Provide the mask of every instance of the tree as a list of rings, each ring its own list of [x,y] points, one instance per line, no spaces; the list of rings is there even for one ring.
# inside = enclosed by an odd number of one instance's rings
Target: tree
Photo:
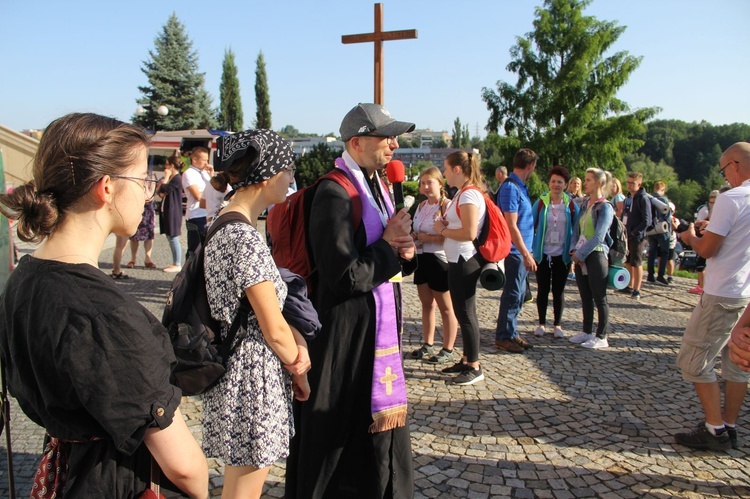
[[[256,79],[255,86],[256,108],[256,118],[254,123],[256,128],[262,128],[271,129],[272,125],[270,106],[270,101],[264,57],[262,51],[260,51],[256,61]]]
[[[643,183],[649,191],[656,181],[662,181],[668,184],[678,181],[678,177],[674,169],[662,160],[655,162],[643,154],[638,155],[629,155],[625,157],[625,163],[629,171],[640,172],[643,176]]]
[[[236,67],[234,52],[230,49],[226,49],[224,59],[222,66],[222,76],[220,86],[220,110],[218,118],[218,125],[220,129],[231,131],[239,131],[244,129],[244,119],[241,100],[237,65]]]
[[[337,151],[328,147],[325,143],[320,143],[315,145],[311,151],[306,154],[299,157],[295,160],[296,172],[295,176],[299,188],[305,187],[311,185],[321,176],[331,170],[334,166],[335,159],[341,156],[342,151]]]
[[[291,125],[287,125],[280,130],[279,131],[279,135],[280,135],[285,138],[287,138],[300,137],[300,133],[298,129]]]
[[[646,108],[631,112],[628,105],[616,97],[617,90],[624,85],[642,59],[620,51],[605,58],[605,54],[625,30],[614,22],[600,21],[593,17],[583,15],[583,9],[590,4],[590,0],[545,0],[543,8],[537,8],[533,31],[518,39],[510,51],[512,60],[507,69],[518,76],[515,86],[501,80],[497,82],[497,91],[484,87],[481,94],[491,114],[485,130],[496,133],[502,125],[507,135],[515,134],[523,145],[531,148],[540,155],[542,164],[561,164],[579,173],[589,166],[611,167],[622,162],[623,155],[635,151],[643,142],[633,137],[645,131],[644,122],[656,114],[659,108]]]
[[[452,133],[452,139],[451,143],[452,147],[457,148],[461,148],[462,128],[461,120],[458,116],[454,121],[454,127]]]
[[[174,12],[154,41],[155,49],[149,52],[149,60],[143,62],[142,72],[148,77],[148,85],[138,87],[143,96],[136,101],[145,108],[146,112],[143,116],[136,115],[131,119],[134,123],[150,129],[155,127],[166,130],[216,128],[215,113],[211,108],[211,98],[205,88],[205,73],[198,72],[198,53],[192,50],[192,42],[185,33],[185,29]],[[162,117],[155,112],[160,105],[168,106],[168,114]]]

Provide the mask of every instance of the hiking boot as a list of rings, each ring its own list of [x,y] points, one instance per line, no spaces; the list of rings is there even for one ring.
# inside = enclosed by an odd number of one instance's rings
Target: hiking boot
[[[443,373],[450,374],[459,373],[464,372],[462,371],[473,369],[461,360],[452,366],[445,368],[440,371]]]
[[[451,361],[453,357],[453,352],[442,348],[437,354],[425,359],[425,363],[426,362],[433,364],[441,364],[446,363]]]
[[[565,334],[561,327],[558,325],[554,327],[554,329],[553,334],[555,338],[561,338],[565,337]]]
[[[641,299],[641,295],[640,291],[636,290],[634,290],[631,295],[631,298],[637,301],[638,301]]]
[[[729,451],[732,447],[732,443],[730,439],[729,432],[725,430],[721,431],[719,435],[714,435],[706,428],[705,423],[701,422],[695,430],[689,433],[680,433],[675,435],[675,441],[679,444],[689,448],[694,449],[721,451]]]
[[[660,276],[656,278],[656,282],[660,284],[665,286],[669,286],[670,284],[670,283],[665,277],[661,276]]]
[[[527,341],[520,337],[516,337],[511,340],[512,341],[523,348],[525,350],[527,350],[533,348],[533,345],[531,344]]]
[[[594,337],[595,336],[591,333],[580,332],[569,339],[570,343],[580,344],[584,343]]]
[[[546,331],[545,327],[544,325],[540,325],[535,329],[534,334],[534,335],[538,337],[542,337],[545,335]]]
[[[737,427],[733,428],[727,426],[726,429],[731,443],[732,449],[738,449],[740,446],[737,434],[737,429],[735,428]]]
[[[495,339],[495,344],[498,349],[504,351],[511,353],[520,353],[524,352],[524,348],[512,340],[499,340]]]
[[[651,283],[655,283],[656,281],[655,277],[653,275],[649,275],[647,278],[647,282]]]
[[[413,351],[408,355],[412,359],[421,359],[425,357],[429,356],[433,354],[433,346],[431,345],[423,344],[420,348]]]
[[[607,338],[600,338],[595,336],[581,344],[582,347],[592,349],[601,349],[609,347]]]
[[[688,290],[688,293],[702,295],[703,293],[703,289],[698,285],[696,285],[696,286]]]
[[[470,385],[484,380],[484,376],[481,367],[476,369],[471,368],[462,372],[452,380],[452,384],[459,385]]]
[[[628,286],[620,290],[617,290],[617,292],[625,294],[632,294],[633,290],[630,286]]]

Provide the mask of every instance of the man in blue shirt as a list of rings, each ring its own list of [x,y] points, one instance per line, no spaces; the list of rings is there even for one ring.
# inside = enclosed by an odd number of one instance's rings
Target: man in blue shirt
[[[513,162],[513,171],[500,187],[497,198],[499,206],[507,222],[510,231],[512,242],[511,252],[505,260],[506,281],[501,298],[496,333],[496,347],[500,350],[512,353],[520,353],[533,346],[520,337],[517,330],[517,318],[523,304],[525,295],[527,274],[536,270],[536,263],[530,250],[533,239],[533,225],[532,206],[525,182],[534,171],[538,157],[534,151],[523,147],[515,154]]]

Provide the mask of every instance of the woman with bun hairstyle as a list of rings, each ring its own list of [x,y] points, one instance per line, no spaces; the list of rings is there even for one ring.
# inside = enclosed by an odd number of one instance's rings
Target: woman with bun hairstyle
[[[482,178],[477,157],[464,151],[455,151],[447,156],[444,162],[445,177],[449,186],[457,188],[458,191],[446,208],[444,217],[434,221],[434,232],[444,237],[444,248],[448,263],[448,278],[450,294],[454,309],[461,331],[464,349],[464,354],[461,360],[452,366],[441,370],[445,373],[457,373],[452,384],[469,385],[484,380],[479,360],[479,328],[476,311],[476,287],[483,263],[473,243],[482,227],[486,213]]]
[[[567,169],[559,165],[553,167],[548,174],[549,192],[542,195],[532,208],[534,235],[532,252],[538,265],[536,273],[538,291],[537,296],[538,326],[535,331],[535,336],[544,336],[546,329],[546,315],[550,289],[553,295],[554,328],[553,333],[554,337],[561,338],[565,336],[561,323],[564,307],[564,291],[567,280],[568,270],[572,261],[570,252],[574,221],[580,210],[565,191],[569,175]]]
[[[585,172],[584,189],[587,199],[582,207],[582,211],[574,225],[574,234],[575,248],[571,248],[571,255],[574,262],[576,279],[582,303],[583,321],[583,331],[570,338],[571,342],[579,344],[586,348],[599,349],[608,347],[607,333],[609,328],[609,313],[607,297],[607,282],[609,269],[608,260],[609,248],[613,244],[609,232],[615,210],[606,198],[612,174],[597,168],[590,168]],[[593,320],[595,307],[599,316],[595,335],[593,331]]]
[[[182,251],[179,239],[183,223],[182,202],[183,190],[180,169],[183,164],[178,155],[174,155],[167,158],[164,170],[164,176],[158,190],[158,194],[162,199],[160,214],[160,232],[165,235],[169,242],[172,258],[172,264],[162,269],[164,272],[171,273],[180,272],[182,264]]]
[[[33,162],[33,180],[0,197],[0,212],[18,221],[17,230],[20,240],[40,243],[34,253],[23,257],[9,279],[0,301],[0,356],[8,377],[8,387],[27,417],[47,430],[45,455],[36,476],[32,497],[42,488],[66,498],[93,497],[132,498],[149,489],[151,477],[159,481],[162,491],[174,489],[190,497],[205,499],[208,494],[208,470],[206,460],[180,412],[181,391],[169,382],[174,356],[168,333],[157,319],[98,268],[98,257],[109,234],[127,237],[137,230],[145,201],[154,195],[156,179],[147,173],[147,136],[141,128],[96,114],[69,114],[52,122],[46,129]],[[152,457],[167,477],[151,474]]]
[[[234,190],[230,201],[213,223],[218,223],[224,215],[233,212],[244,216],[248,223],[229,223],[220,227],[207,242],[205,248],[205,267],[206,289],[212,316],[222,323],[221,335],[225,337],[238,314],[244,313],[239,303],[246,297],[250,311],[237,334],[236,348],[227,360],[226,373],[203,397],[203,445],[207,456],[221,459],[225,465],[223,497],[259,497],[271,465],[288,456],[290,440],[294,434],[292,411],[293,391],[299,401],[307,400],[310,392],[306,374],[311,366],[305,339],[288,325],[282,314],[288,290],[272,258],[264,236],[256,228],[259,216],[270,204],[285,202],[288,187],[294,180],[294,155],[289,144],[272,130],[258,129],[233,134],[220,139],[220,173],[215,177],[218,191],[225,191],[228,183]]]
[[[423,170],[420,175],[419,191],[427,198],[417,207],[414,217],[412,235],[417,246],[417,255],[418,265],[414,278],[422,308],[423,345],[411,353],[411,358],[424,360],[436,364],[450,362],[453,357],[453,348],[457,333],[458,326],[449,292],[448,279],[448,264],[443,247],[444,237],[434,231],[434,221],[442,217],[449,202],[445,194],[443,176],[437,167],[432,166]],[[436,330],[435,311],[436,304],[442,318],[443,330],[443,344],[441,350],[434,354],[433,344]]]

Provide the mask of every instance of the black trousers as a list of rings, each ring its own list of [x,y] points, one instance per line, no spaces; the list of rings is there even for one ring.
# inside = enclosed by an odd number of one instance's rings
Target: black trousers
[[[546,315],[550,289],[553,295],[554,326],[560,325],[564,309],[564,289],[567,281],[568,269],[568,265],[564,263],[561,255],[550,257],[545,254],[542,259],[542,262],[538,264],[536,273],[537,287],[537,306],[539,325],[546,325]]]
[[[467,362],[476,362],[479,358],[479,329],[476,310],[476,288],[481,270],[481,265],[476,254],[467,261],[460,257],[457,263],[449,263],[448,271],[449,289],[454,311],[461,331],[464,349],[464,354],[467,358]]]
[[[598,316],[598,323],[595,335],[600,338],[605,338],[609,329],[609,313],[607,297],[608,261],[607,255],[601,251],[593,251],[586,260],[587,275],[583,275],[580,265],[575,265],[576,280],[581,298],[583,315],[583,332],[591,334],[593,327],[594,308],[596,308]]]

